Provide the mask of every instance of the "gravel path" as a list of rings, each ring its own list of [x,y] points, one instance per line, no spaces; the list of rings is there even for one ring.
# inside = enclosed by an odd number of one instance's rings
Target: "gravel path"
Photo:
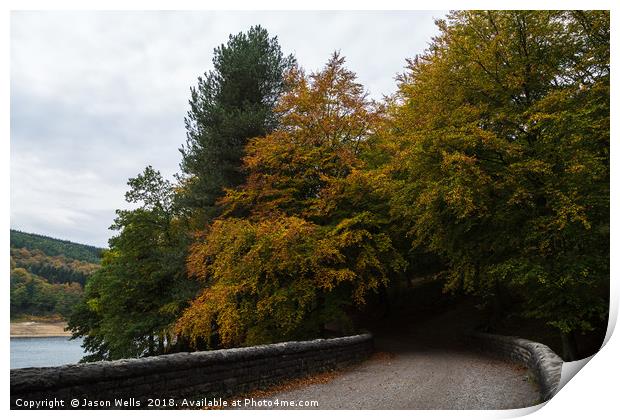
[[[377,352],[370,360],[344,371],[329,382],[308,385],[288,391],[274,393],[263,399],[318,401],[318,409],[500,409],[519,408],[537,404],[539,399],[538,391],[527,370],[517,365],[475,353],[460,345],[459,340],[462,331],[466,331],[474,321],[462,310],[456,310],[415,326],[404,332],[401,327],[398,333],[387,331],[375,332],[375,344]]]

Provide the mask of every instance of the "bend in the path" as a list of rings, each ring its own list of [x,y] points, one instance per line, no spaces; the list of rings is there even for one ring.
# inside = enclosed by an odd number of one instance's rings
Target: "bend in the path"
[[[537,387],[526,369],[511,363],[473,352],[461,344],[460,338],[477,320],[471,316],[467,308],[460,308],[419,323],[401,323],[396,330],[387,328],[375,332],[377,354],[369,360],[351,369],[346,370],[327,383],[308,385],[289,391],[276,393],[269,396],[269,400],[318,401],[318,409],[504,409],[525,407],[537,404],[540,400]]]

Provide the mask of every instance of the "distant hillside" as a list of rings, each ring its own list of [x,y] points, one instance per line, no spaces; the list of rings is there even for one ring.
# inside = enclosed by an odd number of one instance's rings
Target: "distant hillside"
[[[56,256],[63,255],[68,258],[76,260],[85,261],[93,263],[99,263],[100,261],[103,249],[94,246],[75,243],[70,241],[57,239],[41,235],[23,232],[11,229],[10,234],[10,248],[25,248],[32,251],[37,250],[41,251],[48,256]]]
[[[17,248],[11,247],[10,250],[11,261],[14,268],[24,268],[29,272],[44,279],[50,283],[60,284],[65,283],[78,283],[82,286],[84,286],[89,276],[95,272],[100,266],[92,262],[68,258],[63,255],[55,256],[49,256],[40,250],[31,250],[24,248]]]
[[[15,318],[35,316],[68,316],[83,294],[83,288],[89,276],[98,269],[103,249],[88,245],[84,245],[39,235],[10,230],[10,260],[11,264],[10,283],[11,318]]]

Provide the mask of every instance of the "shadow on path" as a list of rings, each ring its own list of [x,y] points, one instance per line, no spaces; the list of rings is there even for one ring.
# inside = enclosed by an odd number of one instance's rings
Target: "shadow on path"
[[[318,409],[501,409],[520,408],[534,405],[539,402],[538,389],[527,369],[515,364],[473,352],[462,344],[462,336],[479,322],[466,305],[420,322],[396,322],[391,326],[384,326],[374,331],[376,352],[368,361],[342,372],[326,383],[310,384],[293,390],[271,394],[266,400],[318,401]]]

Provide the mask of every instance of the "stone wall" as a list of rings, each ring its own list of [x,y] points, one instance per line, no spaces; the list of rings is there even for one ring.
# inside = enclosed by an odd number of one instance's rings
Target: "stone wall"
[[[546,345],[539,343],[516,337],[479,333],[473,333],[469,337],[473,345],[479,350],[497,355],[503,358],[511,360],[521,364],[529,368],[536,377],[540,388],[541,400],[546,401],[553,397],[558,390],[561,375],[563,360]]]
[[[26,403],[31,405],[39,401],[39,408],[50,408],[48,400],[64,401],[53,405],[59,408],[71,408],[71,400],[78,400],[83,409],[82,401],[112,401],[112,408],[119,408],[114,400],[120,399],[131,408],[148,408],[148,399],[165,399],[164,404],[172,399],[193,398],[224,398],[272,385],[284,380],[343,367],[365,360],[373,350],[373,339],[370,333],[347,337],[299,342],[289,342],[251,347],[201,352],[183,353],[135,359],[68,365],[56,367],[11,369],[11,408],[23,408]]]

